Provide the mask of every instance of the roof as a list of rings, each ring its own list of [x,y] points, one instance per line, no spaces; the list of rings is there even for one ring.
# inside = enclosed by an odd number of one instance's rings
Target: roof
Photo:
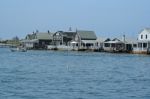
[[[36,39],[45,40],[49,40],[53,39],[53,33],[38,33],[34,34],[37,35],[35,37]]]
[[[70,38],[75,37],[76,33],[77,32],[63,32],[63,34],[62,32],[63,36],[70,37]]]
[[[122,41],[117,38],[115,38],[111,41]]]
[[[110,40],[112,39],[108,38],[105,40],[103,41],[105,42],[112,41]]]
[[[31,40],[35,38],[35,34],[28,34],[26,37],[26,39]]]
[[[40,32],[36,33],[28,34],[25,39],[28,40],[38,39],[39,40],[52,40],[53,38],[53,33],[44,32],[42,33],[43,32],[38,33]]]
[[[115,38],[112,40],[108,38],[105,40],[105,43],[125,43],[117,38]]]
[[[69,38],[74,38],[76,34],[76,32],[68,31],[69,32],[58,31],[55,33],[53,34],[56,35],[58,33],[63,36]]]
[[[147,31],[145,32],[150,33],[150,28],[145,28],[139,32],[140,35],[143,31]]]
[[[147,28],[143,29],[150,33],[150,28]]]
[[[106,42],[106,43],[108,42],[110,43],[109,41],[115,41],[116,43],[117,41],[119,42],[119,41],[125,43],[125,44],[133,44],[137,42],[136,38],[133,38],[133,37],[125,37],[125,39],[124,39],[124,37],[117,37],[118,38],[110,39],[110,38],[107,38],[104,42]],[[114,42],[111,42],[114,43]],[[124,41],[124,40],[126,40]]]
[[[89,31],[77,30],[77,34],[81,37],[81,40],[96,40],[97,39],[96,35],[94,31]]]

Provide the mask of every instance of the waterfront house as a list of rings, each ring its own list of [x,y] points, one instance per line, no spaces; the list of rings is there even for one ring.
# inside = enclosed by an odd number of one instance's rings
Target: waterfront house
[[[124,51],[125,47],[125,46],[124,42],[120,40],[117,38],[112,39],[112,40],[109,38],[107,38],[104,42],[103,49],[104,47],[104,51],[111,52],[120,52]]]
[[[150,52],[150,28],[146,28],[142,30],[138,35],[138,39],[136,43],[135,45],[134,43],[133,52],[134,53],[140,53],[145,54]]]
[[[124,52],[131,53],[133,49],[134,44],[136,41],[132,38],[127,37],[124,35],[120,38],[116,38],[112,39],[108,38],[104,41],[103,47],[104,51],[113,52]]]
[[[76,33],[77,32],[67,31],[69,32],[60,31],[56,31],[58,32],[54,33],[53,38],[53,44],[57,46],[62,45],[68,46],[69,45],[69,41],[70,43],[73,39],[74,40]]]
[[[80,30],[76,30],[75,40],[71,42],[73,43],[74,41],[74,44],[77,46],[74,46],[78,49],[76,50],[88,50],[93,49],[96,43],[97,37],[94,31],[90,31]]]
[[[72,50],[73,48],[74,47],[70,46],[70,42],[74,40],[76,33],[77,32],[74,32],[70,30],[71,31],[64,31],[66,32],[62,31],[57,31],[57,32],[53,34],[53,43],[52,41],[53,45],[48,46],[48,49],[65,50]]]
[[[38,32],[30,34],[27,35],[25,39],[21,41],[24,46],[29,49],[46,49],[48,45],[50,45],[52,43],[53,37],[53,33],[50,33],[49,31],[47,32]]]

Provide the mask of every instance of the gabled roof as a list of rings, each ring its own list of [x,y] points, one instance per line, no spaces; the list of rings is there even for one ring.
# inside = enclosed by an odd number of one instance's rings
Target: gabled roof
[[[145,28],[146,31],[150,33],[150,28]]]
[[[105,40],[105,43],[124,43],[122,41],[117,38],[112,39],[112,40],[108,38]]]
[[[53,33],[36,33],[35,35],[35,39],[46,40],[52,40],[53,38]]]
[[[28,34],[26,37],[26,39],[30,40],[35,39],[35,34]]]
[[[62,34],[64,34],[62,35],[68,38],[74,38],[76,34],[76,32],[72,32],[71,31],[67,32],[63,32]]]
[[[55,33],[53,34],[56,35],[58,33],[64,37],[72,38],[75,37],[76,33],[77,32],[67,31],[69,32],[58,31]]]
[[[145,31],[150,34],[150,28],[143,28],[145,29],[141,30],[139,34],[140,34],[144,31]]]
[[[108,38],[103,42],[105,42],[112,41],[110,40],[112,39]]]
[[[87,31],[81,30],[77,30],[77,34],[80,36],[81,40],[96,40],[97,39],[96,35],[94,31]]]
[[[117,38],[115,38],[111,41],[121,41]]]
[[[42,40],[52,40],[53,38],[53,33],[48,33],[44,32],[46,33],[42,32],[44,33],[41,32],[39,33],[28,34],[26,37],[27,40],[31,40],[35,39]]]

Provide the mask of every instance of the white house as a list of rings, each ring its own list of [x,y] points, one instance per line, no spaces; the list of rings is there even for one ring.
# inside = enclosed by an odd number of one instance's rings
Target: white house
[[[150,49],[150,28],[146,28],[144,29],[139,33],[137,43],[136,44],[138,45],[134,46],[133,51],[133,53],[148,53]]]
[[[150,42],[150,28],[146,28],[144,29],[139,33],[138,38],[139,41],[148,41],[149,40]]]

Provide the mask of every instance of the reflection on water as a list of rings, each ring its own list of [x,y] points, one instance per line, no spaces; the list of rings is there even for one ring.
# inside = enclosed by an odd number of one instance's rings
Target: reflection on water
[[[0,49],[0,99],[150,99],[150,56],[143,55],[121,54],[100,53],[86,52],[71,52],[63,51],[65,52],[59,51],[29,51],[24,53],[20,52],[12,52],[8,49]]]

